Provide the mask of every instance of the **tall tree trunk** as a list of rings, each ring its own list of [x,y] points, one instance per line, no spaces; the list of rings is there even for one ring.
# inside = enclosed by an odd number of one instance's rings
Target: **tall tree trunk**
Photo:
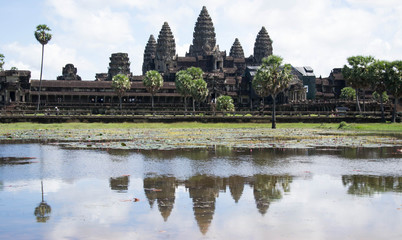
[[[366,98],[365,89],[363,89],[363,112],[366,112],[366,106],[365,102]]]
[[[184,104],[185,112],[187,112],[187,97],[184,97]]]
[[[120,112],[122,109],[122,98],[123,97],[119,96],[119,100]]]
[[[43,182],[41,179],[41,188],[42,198],[42,202],[44,202],[44,198],[43,187]]]
[[[195,112],[195,99],[194,98],[192,99],[193,105],[193,112]]]
[[[152,101],[151,105],[151,108],[153,111],[154,107],[154,96],[153,94],[152,94],[151,98],[152,96],[151,103]]]
[[[37,111],[39,111],[40,107],[40,95],[41,91],[42,79],[43,66],[44,52],[44,44],[42,44],[42,51],[41,64],[40,79],[39,87],[38,96]]]
[[[274,95],[273,97],[273,101],[272,116],[272,129],[276,129],[276,95]]]
[[[396,121],[396,116],[397,112],[396,110],[398,102],[398,97],[394,96],[394,104],[392,118],[392,122],[395,123]]]
[[[361,109],[359,101],[359,90],[357,87],[355,91],[356,91],[356,99],[357,109],[361,114]]]
[[[383,97],[382,93],[378,94],[380,95],[380,99],[381,115],[381,120],[384,124],[386,121],[385,121],[384,106],[383,101]]]

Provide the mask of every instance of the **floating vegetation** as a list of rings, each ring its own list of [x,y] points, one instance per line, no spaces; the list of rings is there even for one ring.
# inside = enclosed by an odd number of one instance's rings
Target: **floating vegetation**
[[[219,146],[230,147],[239,149],[272,148],[325,148],[348,147],[369,147],[367,148],[402,146],[402,138],[380,134],[376,135],[371,132],[364,133],[360,132],[358,134],[354,131],[319,129],[281,129],[259,128],[236,128],[232,129],[224,128],[194,128],[156,129],[136,128],[134,129],[87,129],[89,130],[76,129],[60,130],[62,129],[46,130],[9,130],[0,136],[0,143],[22,142],[40,142],[58,144],[66,148],[83,149],[98,149],[155,150],[190,149],[204,149]]]

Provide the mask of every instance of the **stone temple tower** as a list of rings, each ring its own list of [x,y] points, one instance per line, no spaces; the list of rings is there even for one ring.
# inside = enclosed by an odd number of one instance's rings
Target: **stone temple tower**
[[[144,51],[144,56],[142,69],[143,75],[145,75],[147,71],[156,69],[155,68],[155,62],[156,50],[157,44],[155,39],[153,35],[150,35],[150,37]]]
[[[230,50],[230,52],[229,56],[233,57],[234,58],[243,58],[244,60],[244,52],[242,47],[237,37],[235,40],[235,41],[232,46]]]
[[[216,36],[215,31],[212,20],[205,6],[203,6],[195,25],[193,36],[193,43],[190,47],[189,52],[186,56],[194,56],[192,57],[209,55],[213,51],[215,50],[216,44]]]
[[[267,30],[263,26],[262,28],[259,32],[256,38],[256,41],[254,47],[254,63],[258,65],[262,64],[262,59],[269,56],[273,54],[272,41],[268,34]]]
[[[131,76],[130,69],[130,63],[129,58],[127,53],[113,53],[110,58],[107,80],[111,81],[114,76],[118,74],[123,74]]]
[[[169,26],[167,22],[164,22],[164,23],[158,37],[156,48],[156,55],[155,68],[160,72],[166,72],[172,63],[173,59],[175,58],[176,52],[176,46],[174,37]]]

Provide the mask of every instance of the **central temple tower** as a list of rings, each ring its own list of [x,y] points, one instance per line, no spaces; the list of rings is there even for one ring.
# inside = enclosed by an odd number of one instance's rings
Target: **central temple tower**
[[[189,52],[187,56],[195,57],[200,56],[210,55],[211,52],[215,50],[216,46],[216,36],[215,31],[212,20],[205,6],[203,6],[198,18],[194,29],[193,38],[193,43],[190,47]]]

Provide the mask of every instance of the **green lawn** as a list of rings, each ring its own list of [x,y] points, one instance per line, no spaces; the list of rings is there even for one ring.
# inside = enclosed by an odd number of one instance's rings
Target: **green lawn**
[[[45,124],[24,122],[20,123],[0,124],[0,130],[7,130],[40,129],[111,129],[118,128],[122,129],[135,128],[207,128],[271,128],[271,123],[210,123],[188,122],[166,123],[74,123],[59,123]],[[342,129],[364,131],[377,131],[402,132],[402,123],[370,123],[360,124],[351,123]],[[276,128],[283,128],[281,129],[290,128],[315,129],[338,129],[340,123],[278,123]]]

